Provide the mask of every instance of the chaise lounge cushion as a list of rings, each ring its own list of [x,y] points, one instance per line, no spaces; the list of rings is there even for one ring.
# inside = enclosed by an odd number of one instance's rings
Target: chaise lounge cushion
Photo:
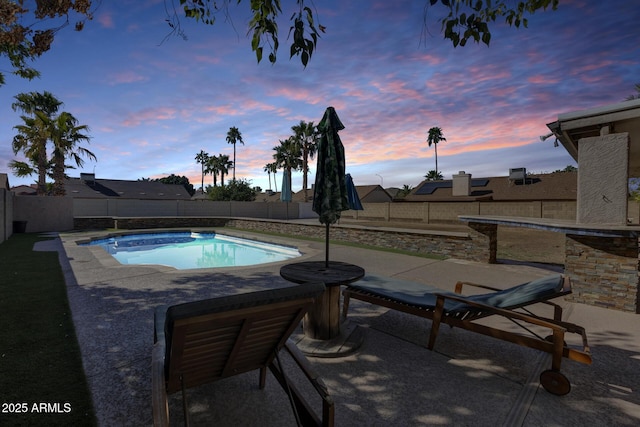
[[[437,294],[445,295],[460,296],[459,294],[448,292],[436,287],[413,282],[386,278],[373,275],[368,275],[360,281],[350,285],[350,288],[366,292],[410,305],[430,310],[436,306]],[[503,309],[512,309],[547,299],[551,296],[556,296],[569,292],[563,290],[563,277],[559,275],[552,275],[500,291],[464,297],[468,300]],[[447,314],[474,311],[479,309],[463,303],[449,300],[445,300],[444,310]]]
[[[563,290],[564,280],[562,275],[551,275],[499,291],[464,297],[468,300],[503,309],[512,309],[542,301],[570,292]],[[453,307],[454,312],[470,308],[461,302],[459,307]]]

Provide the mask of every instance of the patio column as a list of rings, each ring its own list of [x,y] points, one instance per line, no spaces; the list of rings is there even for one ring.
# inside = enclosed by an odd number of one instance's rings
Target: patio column
[[[578,145],[578,165],[577,222],[583,224],[604,224],[627,225],[628,185],[629,141],[629,133],[608,134],[609,126],[602,128],[600,136],[580,139]]]
[[[569,301],[582,303],[634,313],[640,313],[640,294],[638,237],[636,233],[631,232],[617,237],[589,236],[566,233],[565,273],[572,279],[573,293],[564,297]]]
[[[497,263],[497,224],[473,222],[467,222],[468,227],[471,228],[470,236],[471,238],[471,243],[466,252],[466,259],[470,259],[476,261],[490,263]]]

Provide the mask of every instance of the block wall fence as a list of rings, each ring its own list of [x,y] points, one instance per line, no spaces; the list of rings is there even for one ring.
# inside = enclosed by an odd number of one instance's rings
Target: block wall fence
[[[202,201],[111,199],[87,199],[64,197],[16,196],[5,190],[5,197],[0,197],[0,213],[4,213],[0,220],[6,230],[11,230],[13,221],[27,221],[27,232],[56,231],[64,231],[73,228],[73,217],[208,217],[212,216],[261,218],[266,219],[294,219],[315,217],[310,203],[224,202]],[[576,219],[576,201],[534,201],[532,202],[490,202],[404,203],[400,202],[386,203],[365,203],[363,211],[343,211],[343,218],[384,221],[417,221],[425,223],[459,223],[458,215],[494,215],[557,219]],[[636,223],[640,223],[640,209],[637,203],[629,203],[629,217]],[[10,233],[0,234],[0,241],[7,238]]]

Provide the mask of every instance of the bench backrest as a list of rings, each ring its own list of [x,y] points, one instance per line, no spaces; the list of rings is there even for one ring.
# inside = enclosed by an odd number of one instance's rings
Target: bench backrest
[[[183,381],[186,388],[197,386],[234,375],[268,366],[289,337],[313,302],[324,290],[324,283],[314,283],[279,289],[228,296],[172,306],[167,309],[164,324],[164,336],[166,344],[165,369],[168,394],[181,390]]]

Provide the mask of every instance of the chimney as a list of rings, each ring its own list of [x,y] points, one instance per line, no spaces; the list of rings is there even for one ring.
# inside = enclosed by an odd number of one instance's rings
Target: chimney
[[[80,175],[80,179],[90,186],[93,186],[95,182],[95,174],[91,173],[81,173]]]
[[[469,196],[471,193],[471,174],[468,174],[463,171],[459,171],[459,173],[453,175],[452,196]]]

